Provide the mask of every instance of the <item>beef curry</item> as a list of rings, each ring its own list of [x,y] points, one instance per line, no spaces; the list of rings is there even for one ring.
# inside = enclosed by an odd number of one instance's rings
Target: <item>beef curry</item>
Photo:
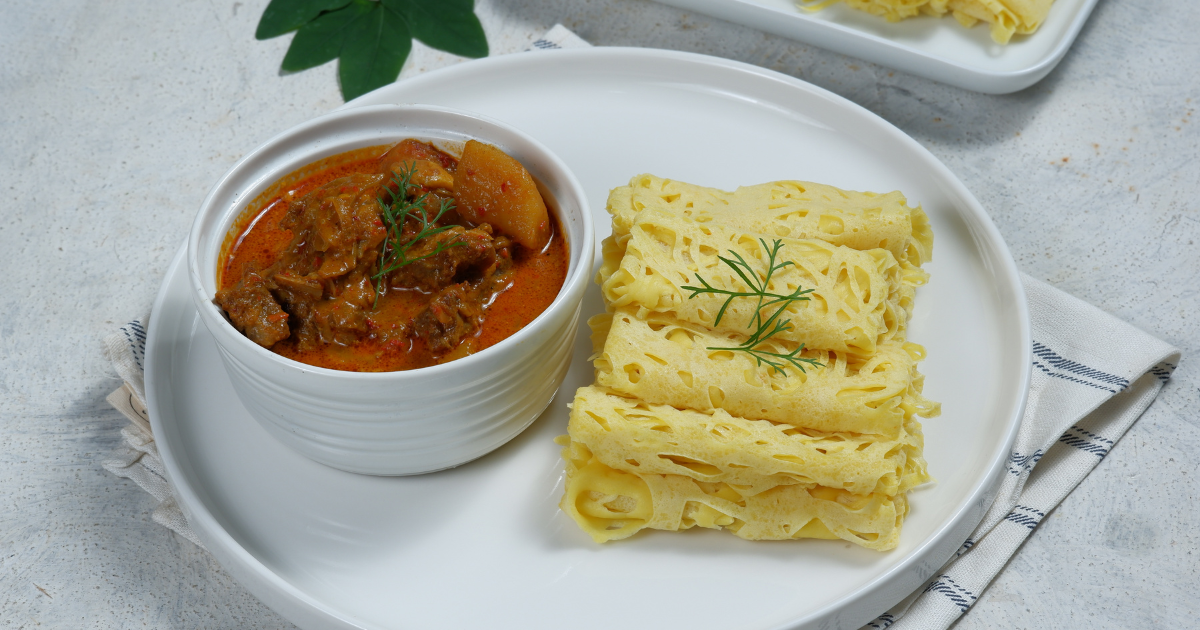
[[[566,239],[528,172],[518,162],[492,145],[468,140],[459,159],[429,144],[409,138],[393,146],[362,149],[326,158],[280,180],[245,210],[225,242],[215,301],[225,312],[232,324],[252,341],[282,355],[310,365],[350,371],[388,371],[420,368],[463,357],[500,342],[529,323],[552,302],[565,280],[568,258]]]

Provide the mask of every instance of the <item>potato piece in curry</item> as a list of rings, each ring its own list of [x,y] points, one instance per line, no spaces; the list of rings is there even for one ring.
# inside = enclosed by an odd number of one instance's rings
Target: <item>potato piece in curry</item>
[[[455,194],[460,213],[469,220],[476,223],[490,222],[525,247],[539,250],[549,240],[550,226],[547,208],[532,178],[519,162],[492,145],[470,140],[465,145],[462,158],[455,176]]]
[[[418,368],[465,356],[501,341],[531,321],[553,301],[566,277],[567,245],[528,172],[518,162],[491,145],[468,140],[461,161],[427,143],[409,139],[388,148],[376,147],[334,156],[285,177],[244,212],[228,240],[215,301],[237,329],[254,342],[290,358],[316,366],[355,371],[385,371]]]

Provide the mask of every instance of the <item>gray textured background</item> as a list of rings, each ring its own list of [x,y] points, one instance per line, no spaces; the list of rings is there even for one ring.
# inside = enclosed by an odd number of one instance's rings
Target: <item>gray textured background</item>
[[[0,28],[0,181],[5,198],[0,226],[0,580],[0,624],[4,627],[289,628],[289,624],[251,597],[202,551],[149,520],[155,502],[132,483],[105,473],[98,464],[118,443],[123,420],[102,399],[118,383],[101,354],[99,339],[146,310],[207,189],[243,153],[275,133],[340,105],[334,64],[284,77],[277,71],[290,37],[258,43],[252,35],[266,0],[7,2]],[[1200,603],[1200,481],[1200,377],[1192,354],[1200,344],[1200,247],[1200,134],[1194,113],[1200,103],[1200,4],[1186,0],[1102,0],[1064,63],[1039,85],[1006,97],[974,94],[724,22],[641,0],[478,0],[477,7],[495,55],[522,50],[558,21],[594,44],[668,48],[728,57],[788,73],[842,95],[880,114],[927,146],[963,180],[990,212],[1022,269],[1182,348],[1185,360],[1158,400],[1085,482],[1049,517],[957,628],[1111,628],[1194,627]],[[417,45],[402,77],[461,61]]]

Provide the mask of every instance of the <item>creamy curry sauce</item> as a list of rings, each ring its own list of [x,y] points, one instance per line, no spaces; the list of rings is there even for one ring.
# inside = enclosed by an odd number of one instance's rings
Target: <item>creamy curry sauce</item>
[[[281,179],[246,208],[225,241],[216,300],[237,328],[255,341],[284,356],[309,365],[348,371],[398,371],[430,366],[477,352],[496,344],[527,325],[551,304],[564,283],[568,264],[568,246],[552,211],[547,214],[548,241],[536,251],[517,242],[512,236],[465,218],[466,212],[448,212],[439,225],[455,225],[453,238],[472,242],[471,247],[455,246],[429,259],[453,255],[462,258],[478,255],[455,269],[453,263],[427,265],[425,277],[403,277],[399,271],[390,275],[376,298],[372,276],[379,271],[379,253],[353,251],[359,256],[352,271],[338,276],[328,273],[329,244],[324,252],[315,251],[312,243],[324,227],[319,216],[305,225],[297,208],[307,203],[310,215],[320,215],[333,199],[358,197],[360,214],[370,217],[365,204],[377,196],[388,200],[387,177],[377,177],[390,166],[379,162],[389,147],[377,146],[335,155],[309,165]],[[377,249],[382,222],[375,216],[351,249],[368,245]],[[453,177],[460,166],[454,158],[439,152],[423,156],[440,162]],[[432,192],[435,199],[455,199],[452,190],[416,188],[413,193]],[[472,209],[479,218],[497,210],[480,205]],[[414,166],[413,155],[401,155],[403,165]],[[501,179],[496,192],[502,194],[510,183]],[[451,324],[440,325],[438,313]]]

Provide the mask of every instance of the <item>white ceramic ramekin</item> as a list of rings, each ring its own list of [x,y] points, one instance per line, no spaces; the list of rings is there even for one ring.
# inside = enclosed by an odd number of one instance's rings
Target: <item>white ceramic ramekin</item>
[[[515,437],[546,408],[566,374],[578,322],[581,299],[587,284],[594,255],[594,233],[584,190],[563,162],[539,142],[512,128],[482,116],[439,107],[386,105],[354,108],[319,117],[276,136],[245,156],[226,173],[207,196],[189,234],[187,262],[193,298],[202,320],[214,338],[235,390],[251,415],[278,440],[311,459],[342,470],[375,475],[410,475],[450,468],[482,456]],[[213,301],[221,245],[243,207],[281,177],[318,159],[362,147],[387,144],[406,138],[457,141],[475,139],[494,144],[520,161],[543,186],[567,236],[570,255],[566,280],[556,299],[537,319],[511,337],[476,354],[441,365],[403,372],[359,373],[318,368],[287,359],[253,343],[234,328]]]

